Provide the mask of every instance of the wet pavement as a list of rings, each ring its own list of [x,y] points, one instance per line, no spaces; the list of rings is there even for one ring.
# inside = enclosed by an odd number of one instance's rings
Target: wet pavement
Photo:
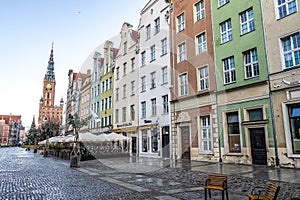
[[[228,175],[228,193],[231,200],[247,199],[246,194],[251,192],[252,188],[259,185],[266,186],[269,180],[278,183],[281,187],[278,199],[290,199],[293,197],[300,197],[300,170],[279,168],[273,168],[261,166],[254,166],[212,163],[193,161],[181,161],[173,162],[168,159],[146,158],[127,157],[121,158],[102,159],[80,162],[80,168],[72,169],[68,167],[70,162],[52,157],[45,158],[41,155],[26,151],[20,148],[0,148],[0,199],[145,199],[174,200],[179,199],[188,200],[193,199],[197,200],[204,199],[204,193],[203,186],[208,174],[213,173],[222,173]],[[213,199],[221,199],[220,192],[212,192]]]

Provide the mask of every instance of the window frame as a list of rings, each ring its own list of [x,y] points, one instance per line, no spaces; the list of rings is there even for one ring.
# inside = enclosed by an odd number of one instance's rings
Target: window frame
[[[255,27],[254,12],[252,7],[240,13],[240,34],[243,35],[244,35],[253,31],[255,31]],[[250,12],[253,14],[251,15],[250,16],[252,16],[252,18],[249,18],[249,13]],[[243,21],[243,16],[245,16],[245,21]],[[242,29],[244,28],[242,27],[246,27],[246,29]],[[243,31],[245,30],[245,32]],[[244,26],[245,25],[247,26]]]
[[[201,141],[200,139],[201,148],[201,152],[206,153],[211,153],[212,151],[213,146],[212,143],[212,133],[211,120],[211,116],[209,115],[202,115],[204,116],[199,116],[200,124],[200,135]],[[206,137],[204,133],[208,133],[206,135]],[[204,123],[205,121],[205,125]],[[208,145],[205,145],[206,144]],[[208,148],[205,148],[206,147]]]
[[[179,77],[178,82],[179,80],[179,96],[187,96],[188,94],[188,73],[186,72],[179,75]],[[185,77],[183,81],[182,77]]]
[[[294,35],[296,37],[298,37],[295,42],[300,44],[300,31],[299,31],[292,33],[284,37],[280,38],[281,56],[283,70],[286,69],[288,69],[300,66],[300,46],[295,48],[295,45],[293,39]],[[285,41],[289,41],[290,47],[290,48],[285,51]],[[298,61],[299,63],[297,64],[296,56],[295,55],[296,53],[299,54]],[[291,55],[287,58],[291,58],[288,60],[286,61],[286,55]],[[292,65],[287,66],[287,62],[288,61],[290,64],[292,61]]]
[[[151,37],[151,24],[148,24],[146,27],[146,40],[149,40]]]
[[[209,69],[207,65],[205,66],[199,67],[198,70],[198,80],[199,78],[198,85],[199,91],[202,91],[209,90]],[[204,76],[200,76],[203,75],[203,70],[205,70],[205,72]],[[204,86],[206,87],[202,87],[202,85]],[[202,83],[203,81],[203,85]]]
[[[152,98],[151,101],[151,116],[156,116],[157,114],[157,103],[156,98]]]
[[[160,17],[159,17],[154,20],[155,28],[155,33],[153,34],[158,34],[160,31]]]
[[[146,101],[142,101],[144,102],[141,102],[141,119],[145,119],[147,115],[146,114],[147,110],[146,105]]]
[[[228,57],[222,60],[223,70],[223,74],[224,84],[231,84],[236,82],[236,78],[235,63],[234,56],[229,56],[231,57]],[[229,75],[230,80],[227,83],[226,79],[227,81],[226,77],[226,73],[230,74]],[[223,64],[227,61],[228,63],[228,68],[226,71],[225,67],[225,64]],[[230,62],[234,61],[233,62],[233,63]],[[232,65],[233,67],[233,68],[231,67]]]
[[[163,104],[162,102],[163,106],[163,114],[168,114],[169,112],[169,99],[168,95],[164,95],[162,96],[162,100]]]
[[[239,111],[237,110],[233,111],[229,111],[225,113],[225,125],[224,123],[226,130],[226,140],[227,150],[229,154],[241,154],[242,152],[242,130],[240,126],[241,120],[240,122],[240,118]],[[237,141],[239,142],[237,145],[237,143],[234,143],[232,148],[231,149],[230,139],[231,135],[233,137],[237,136],[239,137]],[[229,115],[234,115],[237,117],[237,121],[233,121],[229,122]],[[229,132],[234,131],[234,128],[238,130],[235,131],[238,131],[238,134]],[[233,128],[230,128],[231,127]]]
[[[259,68],[258,55],[257,50],[258,49],[254,48],[244,52],[243,51],[244,68],[245,74],[245,78],[247,79],[256,78],[254,77],[259,77]],[[247,64],[248,57],[250,58],[249,62]],[[257,57],[256,58],[256,60],[253,60],[254,57]],[[248,76],[249,73],[251,73],[252,74]],[[256,56],[254,55],[254,51],[256,55]]]
[[[177,33],[181,32],[181,31],[185,30],[185,13],[183,12],[176,17],[177,27],[176,25],[177,29]]]
[[[165,66],[163,67],[162,68],[162,84],[167,84],[168,82],[169,77],[168,76],[168,68],[169,67]]]
[[[232,30],[232,26],[231,19],[227,19],[229,20],[224,21],[220,24],[220,28],[221,44],[234,40],[233,39]],[[225,27],[225,29],[223,32],[223,27]],[[222,39],[225,38],[224,40]],[[230,28],[229,26],[230,24]],[[226,37],[223,37],[224,36]]]
[[[152,45],[150,48],[150,62],[154,62],[152,61],[156,60],[156,50],[155,45]]]
[[[285,0],[285,2],[284,2],[280,5],[278,4],[278,0],[275,0],[276,12],[276,17],[278,20],[286,17],[293,14],[298,12],[298,7],[297,0]],[[288,7],[289,7],[289,3],[291,3],[294,2],[295,4],[295,11],[290,11]],[[281,8],[284,7],[285,9],[286,14],[281,16],[280,14],[281,12],[280,13],[280,8]]]
[[[166,55],[168,53],[168,49],[167,38],[165,38],[161,40],[162,50],[161,56]]]
[[[200,21],[200,20],[205,18],[205,5],[204,0],[202,0],[198,1],[198,2],[194,4],[194,22],[196,22]]]
[[[145,92],[146,90],[146,76],[142,76],[144,77],[141,77],[141,92]]]
[[[151,81],[151,88],[149,89],[153,89],[156,88],[156,71],[154,71],[150,73]]]
[[[231,0],[218,0],[219,7],[221,7],[231,2],[229,1]]]
[[[178,64],[179,62],[183,62],[183,61],[187,60],[187,56],[186,53],[187,55],[186,46],[186,42],[181,42],[183,43],[178,44],[177,49],[178,47],[178,53],[177,60]]]
[[[198,55],[207,51],[207,41],[206,32],[203,32],[197,35],[195,40],[196,44],[196,49],[197,55]]]

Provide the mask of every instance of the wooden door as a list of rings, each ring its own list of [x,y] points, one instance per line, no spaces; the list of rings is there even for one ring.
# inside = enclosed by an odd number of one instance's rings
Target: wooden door
[[[182,126],[184,127],[180,127],[181,133],[181,143],[182,153],[181,151],[182,155],[181,158],[184,159],[190,159],[190,130],[189,126]]]
[[[264,128],[252,128],[254,129],[250,129],[250,133],[251,147],[252,160],[253,164],[266,165],[267,163],[267,154],[266,150],[265,133]]]

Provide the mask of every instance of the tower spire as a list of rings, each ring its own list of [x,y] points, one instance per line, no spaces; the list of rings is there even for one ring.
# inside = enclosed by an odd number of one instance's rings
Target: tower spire
[[[52,42],[51,50],[50,55],[50,57],[48,63],[47,71],[45,75],[45,78],[43,79],[50,81],[55,80],[54,67],[54,60],[53,56],[54,58],[53,49],[54,43]]]

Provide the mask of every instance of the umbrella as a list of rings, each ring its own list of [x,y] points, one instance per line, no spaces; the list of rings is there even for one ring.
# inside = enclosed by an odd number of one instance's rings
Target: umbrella
[[[107,138],[107,134],[103,133],[104,134],[101,134],[97,136],[98,138],[97,142],[98,141],[107,141],[108,139]]]
[[[117,140],[118,141],[123,140],[127,140],[128,138],[128,137],[115,133],[111,133],[107,135],[107,140],[112,141]]]
[[[88,133],[79,133],[79,141],[94,141],[98,140],[98,136],[95,135],[91,133],[87,132]]]

